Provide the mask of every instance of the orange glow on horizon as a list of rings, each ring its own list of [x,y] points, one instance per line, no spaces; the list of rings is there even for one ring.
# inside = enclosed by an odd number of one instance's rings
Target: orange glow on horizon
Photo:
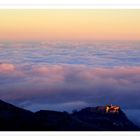
[[[71,10],[66,9],[60,10],[45,10],[0,10],[0,16],[1,20],[0,25],[0,40],[14,40],[18,41],[23,40],[140,40],[140,10],[103,10]]]

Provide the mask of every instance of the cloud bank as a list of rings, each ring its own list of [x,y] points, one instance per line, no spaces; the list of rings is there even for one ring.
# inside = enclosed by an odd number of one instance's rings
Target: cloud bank
[[[22,107],[35,111],[41,109],[45,109],[62,110],[60,111],[68,110],[70,111],[76,108],[80,108],[88,106],[111,104],[117,104],[121,106],[125,109],[140,109],[140,104],[139,100],[140,96],[140,67],[119,67],[105,68],[101,67],[95,68],[82,65],[63,64],[55,65],[45,64],[47,65],[38,65],[28,66],[28,70],[25,66],[19,65],[21,66],[8,63],[2,63],[0,66],[0,98],[6,101],[8,101]]]

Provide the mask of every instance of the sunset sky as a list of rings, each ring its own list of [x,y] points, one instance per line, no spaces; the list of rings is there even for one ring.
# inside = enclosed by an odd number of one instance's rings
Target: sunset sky
[[[63,9],[55,10],[51,9],[45,10],[19,10],[0,10],[0,41],[7,40],[17,41],[30,40],[140,40],[140,10],[113,10],[96,10],[77,10]]]

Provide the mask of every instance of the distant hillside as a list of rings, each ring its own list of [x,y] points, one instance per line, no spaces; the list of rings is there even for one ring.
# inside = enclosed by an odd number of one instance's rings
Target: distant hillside
[[[60,112],[55,111],[41,110],[37,112],[34,113],[30,111],[17,107],[7,103],[0,100],[0,131],[139,131],[140,129],[140,128],[132,123],[126,116],[122,111],[120,107],[116,106],[108,106],[88,107],[83,109],[79,111],[75,111],[74,113]]]

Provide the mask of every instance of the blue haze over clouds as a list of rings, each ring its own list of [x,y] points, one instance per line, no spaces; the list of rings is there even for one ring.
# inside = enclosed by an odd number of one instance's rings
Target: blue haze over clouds
[[[38,64],[44,64],[48,63],[53,64],[82,64],[94,67],[102,67],[123,66],[139,66],[140,64],[140,42],[136,41],[137,42],[131,41],[128,42],[124,41],[117,41],[113,42],[109,41],[99,42],[73,42],[55,41],[57,42],[31,43],[1,43],[0,46],[0,53],[1,51],[0,58],[1,62],[7,62],[17,64],[22,63],[31,65]]]

